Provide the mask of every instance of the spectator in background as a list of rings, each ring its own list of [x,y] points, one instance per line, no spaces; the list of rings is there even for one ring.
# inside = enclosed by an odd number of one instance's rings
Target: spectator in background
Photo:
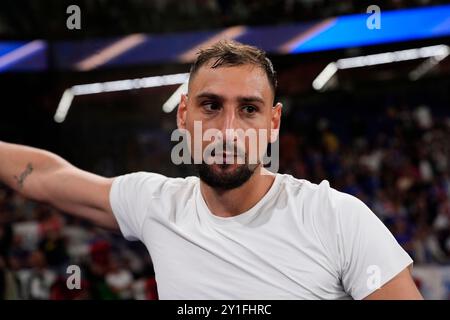
[[[20,270],[19,279],[21,283],[21,295],[23,299],[42,300],[48,300],[50,297],[50,290],[56,278],[56,274],[54,272],[47,268],[47,264],[45,259],[45,255],[40,251],[35,251],[30,254],[29,263],[31,267],[30,269]]]
[[[124,267],[123,262],[116,259],[112,259],[109,268],[109,270],[106,275],[106,282],[112,291],[117,295],[119,299],[126,300],[131,299],[133,295],[132,290],[133,280],[133,276],[129,269]]]
[[[64,240],[59,229],[51,229],[45,233],[42,239],[39,243],[38,247],[40,251],[42,251],[50,267],[55,268],[66,265],[68,261],[68,256],[66,250],[65,238]]]

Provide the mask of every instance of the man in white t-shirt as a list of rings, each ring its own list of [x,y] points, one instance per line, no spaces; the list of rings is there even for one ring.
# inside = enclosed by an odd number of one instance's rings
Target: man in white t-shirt
[[[49,203],[65,211],[90,220],[101,226],[119,229],[128,240],[141,240],[147,247],[155,268],[159,297],[167,299],[422,299],[410,275],[411,259],[377,217],[357,198],[332,189],[326,180],[318,185],[287,175],[272,173],[263,168],[260,151],[276,141],[282,106],[275,102],[276,76],[271,63],[262,50],[230,41],[222,41],[200,52],[191,69],[188,94],[182,96],[177,115],[178,128],[194,138],[187,141],[192,160],[196,151],[201,151],[201,161],[194,161],[200,177],[170,178],[155,173],[139,172],[112,178],[102,178],[74,167],[56,155],[38,149],[0,142],[0,180],[30,198]],[[257,161],[250,161],[252,140],[228,133],[234,130],[269,132],[266,139],[257,137]],[[224,134],[198,143],[198,137],[211,129]],[[211,144],[227,149],[213,148],[213,152],[205,152]],[[202,130],[197,132],[199,122]]]

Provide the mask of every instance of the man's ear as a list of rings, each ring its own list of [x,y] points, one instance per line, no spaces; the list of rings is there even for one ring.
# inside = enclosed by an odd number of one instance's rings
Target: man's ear
[[[271,123],[270,143],[274,143],[277,140],[279,132],[281,120],[282,106],[283,105],[279,102],[272,108],[271,113],[272,111],[271,122]]]
[[[178,129],[186,129],[186,125],[187,105],[187,94],[182,94],[181,97],[179,105],[177,111],[177,123]]]

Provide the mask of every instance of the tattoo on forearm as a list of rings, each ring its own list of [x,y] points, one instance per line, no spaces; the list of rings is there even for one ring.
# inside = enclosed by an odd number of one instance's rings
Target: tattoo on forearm
[[[25,170],[17,177],[18,176],[14,176],[14,177],[16,180],[20,190],[21,189],[22,189],[26,178],[32,173],[33,169],[33,167],[31,163],[28,163]]]

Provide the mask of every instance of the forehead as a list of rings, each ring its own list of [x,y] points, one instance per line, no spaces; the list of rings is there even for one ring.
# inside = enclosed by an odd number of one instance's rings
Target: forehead
[[[273,99],[273,93],[267,76],[264,70],[258,66],[249,64],[234,66],[222,66],[211,69],[211,62],[200,67],[194,75],[190,78],[188,93],[190,97],[194,97],[199,93],[208,92],[231,98],[235,96],[258,96],[268,101]]]

